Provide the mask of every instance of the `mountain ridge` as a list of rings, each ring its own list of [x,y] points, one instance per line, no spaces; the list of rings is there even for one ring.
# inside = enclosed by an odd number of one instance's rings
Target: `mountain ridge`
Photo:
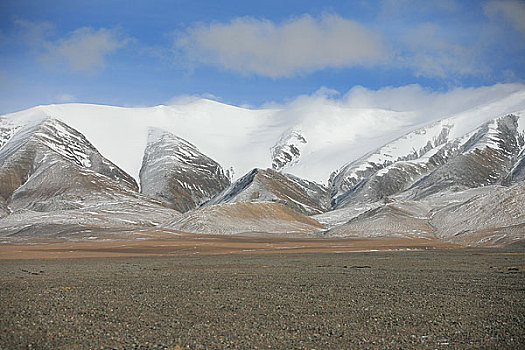
[[[493,111],[525,105],[525,91],[415,129],[371,151],[356,159],[348,161],[356,151],[343,152],[353,141],[340,148],[338,141],[350,124],[333,125],[335,146],[327,144],[328,130],[314,126],[307,128],[302,120],[294,126],[275,122],[276,109],[252,110],[199,100],[180,106],[161,106],[137,109],[85,105],[80,112],[70,105],[35,108],[18,114],[0,117],[0,235],[81,232],[105,227],[116,230],[144,227],[203,228],[209,233],[216,229],[227,234],[255,230],[259,233],[268,224],[268,232],[283,234],[299,229],[323,236],[354,237],[428,237],[466,244],[502,244],[519,245],[525,242],[525,209],[520,205],[525,169],[525,109],[493,115]],[[69,111],[80,113],[68,119],[92,124],[89,130],[100,138],[111,138],[106,145],[116,145],[115,153],[134,161],[140,152],[139,188],[135,177],[103,155],[89,137],[67,123],[47,115],[54,111],[60,116]],[[330,174],[327,187],[309,178],[298,177],[294,171],[302,167],[312,170],[315,178],[321,172]],[[201,149],[200,142],[215,146],[215,154],[222,152],[230,162],[224,163]],[[118,125],[130,135],[120,144],[110,125]],[[511,215],[496,218],[498,207],[492,203],[500,203]],[[368,115],[377,111],[361,109],[336,109]],[[468,222],[470,226],[461,226],[468,210],[474,210]],[[343,164],[338,168],[325,169],[336,158]],[[380,111],[378,119],[396,116],[388,111]],[[271,213],[284,216],[285,220],[270,221]],[[266,164],[248,169],[243,175],[238,172],[251,164]],[[93,115],[94,121],[82,119],[92,112],[101,112]],[[106,127],[100,128],[100,119],[108,118]],[[191,135],[198,135],[199,146],[192,139]],[[230,161],[233,156],[241,158],[240,162]],[[325,156],[331,161],[314,161]],[[447,217],[457,225],[447,225]],[[121,114],[110,119],[114,110]],[[151,115],[153,122],[146,120],[145,115]],[[311,223],[303,215],[313,216]],[[241,218],[242,213],[253,216]],[[227,167],[234,163],[240,167]]]
[[[2,116],[20,124],[36,118],[51,117],[59,119],[84,134],[103,155],[117,164],[138,182],[143,153],[147,145],[147,135],[150,127],[158,127],[191,142],[202,152],[218,162],[225,169],[233,168],[233,181],[255,168],[272,168],[272,150],[279,146],[282,137],[286,138],[291,131],[297,131],[307,144],[293,142],[284,146],[302,145],[300,155],[283,170],[288,173],[326,186],[333,171],[384,145],[386,140],[394,140],[421,126],[424,117],[414,118],[415,113],[373,108],[362,108],[339,106],[324,106],[320,109],[299,109],[288,112],[284,107],[249,109],[203,99],[193,99],[166,106],[128,108],[87,104],[59,104],[35,107]],[[453,114],[471,116],[472,123],[465,122],[465,129],[474,129],[488,120],[501,115],[525,109],[525,90],[521,89],[496,100],[490,99],[479,106]],[[369,131],[375,134],[374,138],[367,138]],[[291,148],[282,154],[292,154]],[[443,115],[440,120],[451,116]],[[450,135],[453,139],[459,135]],[[389,128],[382,127],[389,124]]]

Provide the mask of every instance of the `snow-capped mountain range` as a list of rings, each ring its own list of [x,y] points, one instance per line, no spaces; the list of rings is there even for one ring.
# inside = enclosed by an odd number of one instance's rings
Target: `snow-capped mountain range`
[[[233,215],[229,220],[238,221],[241,212],[250,213],[251,222],[266,222],[269,212],[290,216],[277,206],[220,206],[221,210],[207,209],[217,205],[250,202],[278,202],[299,215],[314,215],[328,230],[327,235],[375,235],[382,232],[405,235],[424,234],[455,241],[457,232],[444,222],[444,214],[460,202],[477,210],[478,219],[471,220],[472,226],[461,232],[485,230],[481,240],[493,234],[487,230],[487,222],[505,226],[505,244],[525,240],[525,209],[515,208],[518,202],[505,198],[522,195],[525,163],[525,89],[423,125],[412,125],[414,111],[401,112],[379,109],[353,108],[329,105],[314,119],[316,110],[305,110],[294,118],[286,118],[280,108],[247,109],[202,99],[176,105],[145,108],[129,108],[82,104],[70,104],[41,106],[0,117],[0,232],[15,234],[27,231],[31,224],[25,221],[38,219],[41,231],[52,232],[57,225],[100,227],[100,219],[111,227],[144,225],[155,226],[162,222],[173,228],[192,227],[188,222],[196,218],[205,224],[207,215]],[[488,204],[493,200],[506,200],[514,214],[502,222],[481,217],[495,214]],[[107,203],[118,203],[117,208],[106,210]],[[87,212],[93,218],[93,222],[84,217]],[[387,125],[383,130],[375,130],[379,125]],[[213,232],[213,227],[206,227],[205,232]],[[186,220],[182,227],[177,220]],[[299,222],[309,221],[298,216]]]
[[[40,106],[2,116],[1,125],[9,121],[9,131],[28,122],[45,118],[54,118],[62,121],[83,134],[103,156],[115,163],[139,182],[139,174],[150,128],[153,127],[164,130],[193,144],[204,154],[216,161],[226,170],[232,169],[232,179],[239,178],[254,168],[272,168],[326,185],[332,172],[395,139],[424,126],[412,124],[414,112],[400,112],[371,108],[352,108],[330,105],[318,111],[312,108],[295,112],[300,116],[291,117],[279,108],[251,109],[237,107],[205,99],[175,105],[144,108],[131,108],[82,104],[64,104]],[[461,136],[495,117],[525,109],[525,90],[519,90],[495,101],[490,101],[451,117],[454,121],[449,140]],[[411,151],[413,147],[420,148],[435,136],[429,134],[418,139],[407,139],[404,144],[398,143],[393,156]],[[4,134],[4,126],[0,126],[0,135]],[[295,155],[295,150],[299,150],[300,156]],[[425,143],[420,145],[411,142]]]

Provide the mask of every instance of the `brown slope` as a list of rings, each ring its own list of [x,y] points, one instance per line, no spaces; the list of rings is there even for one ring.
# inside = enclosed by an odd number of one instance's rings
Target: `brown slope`
[[[317,232],[323,229],[323,226],[315,220],[297,212],[280,203],[264,202],[251,203],[249,202],[241,202],[237,203],[216,205],[202,208],[185,214],[182,218],[164,225],[163,226],[173,229],[189,232],[213,234],[230,234],[254,232],[263,233],[292,234],[301,234]]]

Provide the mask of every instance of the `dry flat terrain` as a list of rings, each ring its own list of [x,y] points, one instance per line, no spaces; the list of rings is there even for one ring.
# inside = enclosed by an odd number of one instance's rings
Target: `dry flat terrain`
[[[136,348],[280,348],[284,349],[367,348],[524,348],[525,337],[525,252],[521,250],[434,249],[421,251],[331,253],[239,254],[173,256],[111,257],[65,259],[0,259],[0,349],[31,348],[51,349]]]
[[[0,247],[0,259],[30,259],[53,258],[154,256],[204,255],[215,254],[247,254],[297,252],[351,252],[369,250],[403,250],[449,248],[460,247],[458,245],[429,238],[378,238],[374,239],[364,238],[316,238],[305,235],[281,235],[259,233],[238,235],[218,235],[186,233],[179,231],[161,231],[145,230],[126,233],[96,233],[97,236],[88,236],[81,234],[77,237],[71,234],[69,239],[55,237],[35,238],[4,238]]]

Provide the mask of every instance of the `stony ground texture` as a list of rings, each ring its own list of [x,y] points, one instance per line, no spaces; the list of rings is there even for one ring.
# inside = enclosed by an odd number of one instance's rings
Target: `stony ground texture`
[[[525,341],[525,252],[516,250],[471,250],[458,249],[446,251],[350,253],[340,254],[282,254],[124,258],[21,260],[0,260],[0,349],[32,348],[49,349],[140,348],[190,348],[200,349],[229,348],[255,349],[270,348],[294,349],[389,348],[524,348]]]

